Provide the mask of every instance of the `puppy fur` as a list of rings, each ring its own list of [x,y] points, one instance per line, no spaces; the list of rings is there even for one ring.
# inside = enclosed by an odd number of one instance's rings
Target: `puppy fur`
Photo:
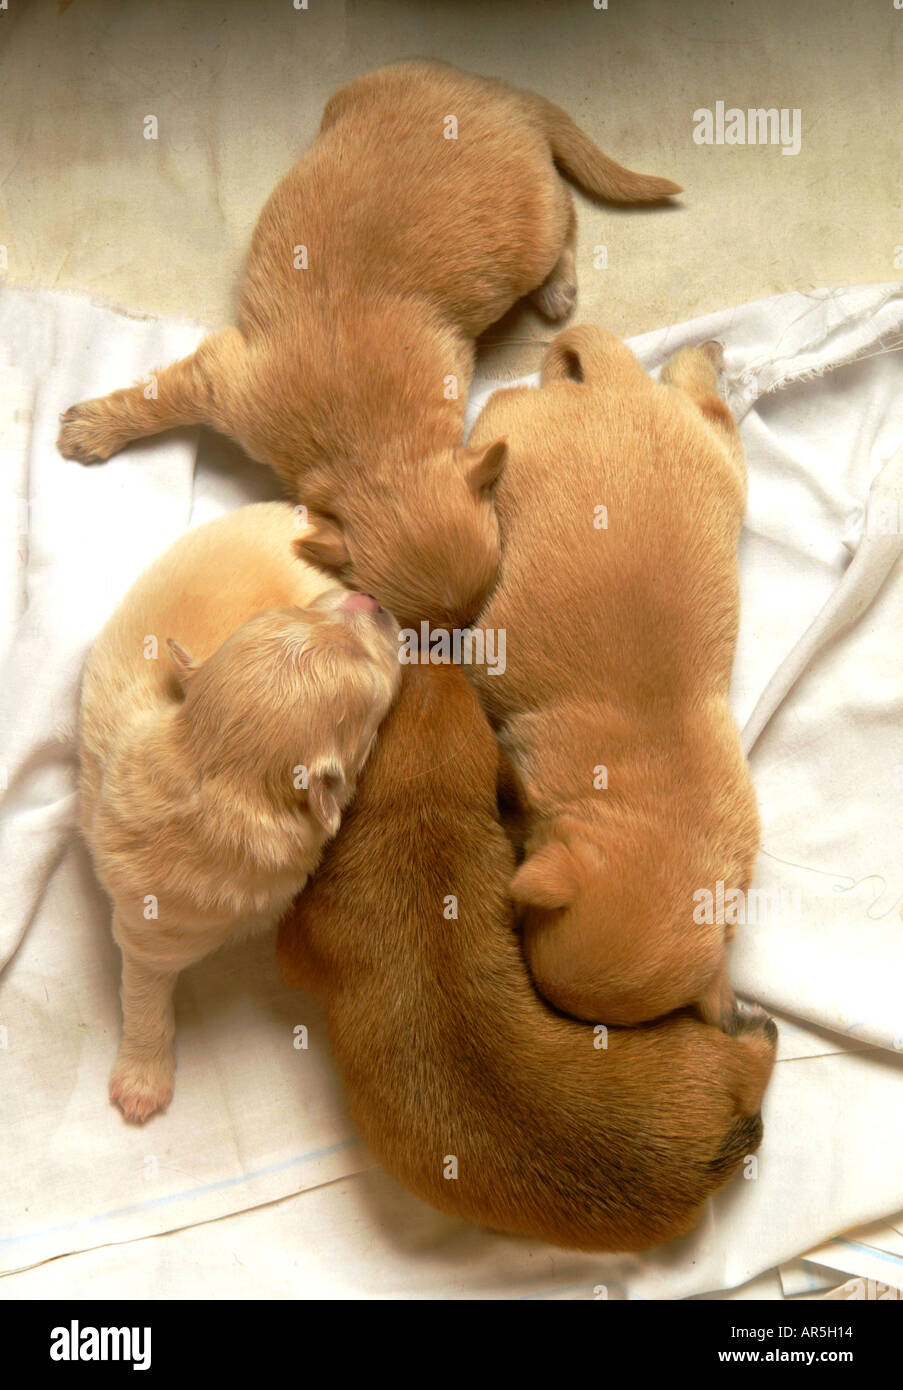
[[[526,856],[513,879],[512,891],[521,907],[525,951],[538,988],[554,1005],[577,1018],[632,1025],[694,1003],[704,1019],[729,1027],[736,1007],[726,974],[725,926],[694,923],[695,890],[748,889],[758,845],[758,819],[751,779],[727,700],[738,625],[737,545],[746,496],[746,471],[738,430],[716,389],[719,346],[685,349],[667,363],[657,384],[622,343],[601,329],[575,326],[555,338],[544,361],[541,390],[518,388],[494,394],[476,425],[473,444],[504,434],[510,459],[496,496],[504,558],[500,582],[480,621],[507,634],[507,668],[502,676],[472,667],[474,680],[518,777],[525,810]]]
[[[490,498],[505,457],[502,441],[460,447],[476,337],[528,292],[551,319],[564,317],[575,300],[575,205],[556,165],[591,194],[618,202],[658,200],[681,190],[670,181],[631,173],[600,152],[563,111],[537,96],[432,61],[400,63],[353,81],[328,100],[316,143],[272,193],[255,229],[239,304],[239,325],[207,337],[195,354],[159,372],[152,400],[141,385],[76,405],[65,412],[58,446],[63,455],[89,464],[107,458],[131,440],[179,425],[203,423],[237,440],[252,457],[274,468],[291,493],[313,511],[307,556],[346,582],[373,594],[406,625],[426,619],[451,626],[475,618],[496,578],[499,537]]]
[[[706,1198],[727,1180],[761,1139],[760,1101],[772,1068],[776,1029],[762,1014],[737,1015],[733,1037],[686,1014],[636,1029],[602,1032],[554,1013],[533,991],[515,932],[507,889],[515,861],[496,806],[497,744],[472,688],[457,667],[406,667],[397,703],[382,726],[355,798],[313,881],[280,924],[277,955],[286,983],[316,990],[325,1006],[332,1048],[359,1131],[389,1172],[439,1209],[498,1230],[587,1250],[636,1250],[687,1232],[698,1221]],[[452,894],[458,916],[448,916]]]
[[[326,840],[335,833],[380,720],[394,697],[399,675],[391,617],[361,595],[352,595],[295,555],[296,519],[289,503],[249,506],[185,534],[140,577],[98,637],[86,663],[80,707],[80,820],[99,878],[113,900],[113,932],[122,952],[123,1035],[111,1080],[111,1097],[130,1120],[144,1120],[171,1099],[174,1072],[172,992],[178,972],[238,933],[272,925],[316,866]]]

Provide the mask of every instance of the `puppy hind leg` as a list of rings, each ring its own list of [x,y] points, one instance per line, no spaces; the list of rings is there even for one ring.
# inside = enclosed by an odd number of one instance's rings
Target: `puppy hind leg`
[[[148,966],[123,946],[122,994],[123,1032],[110,1082],[110,1097],[128,1120],[141,1122],[167,1106],[172,1096],[175,1064],[172,1043],[174,1032],[172,994],[178,972],[159,970]]]
[[[571,194],[561,185],[567,203],[567,220],[564,244],[558,260],[550,273],[542,284],[529,295],[530,299],[542,315],[552,322],[563,320],[573,309],[577,299],[576,252],[576,239],[577,231],[576,212]]]
[[[245,350],[245,340],[237,329],[229,328],[205,338],[194,354],[150,375],[140,384],[73,405],[61,415],[62,427],[56,444],[62,456],[86,464],[103,462],[133,440],[180,426],[204,423],[228,433],[228,424],[223,399],[225,384],[238,376]]]

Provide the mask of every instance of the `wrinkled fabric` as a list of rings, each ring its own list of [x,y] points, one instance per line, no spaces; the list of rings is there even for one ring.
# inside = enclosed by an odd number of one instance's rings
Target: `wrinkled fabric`
[[[0,478],[6,493],[0,607],[6,646],[0,690],[0,961],[0,1142],[6,1161],[0,1211],[0,1271],[32,1270],[5,1283],[11,1297],[54,1285],[69,1262],[54,1265],[45,1286],[35,1264],[68,1253],[96,1292],[141,1269],[169,1297],[196,1291],[191,1261],[203,1263],[206,1294],[383,1297],[680,1298],[733,1287],[780,1266],[785,1293],[827,1287],[832,1269],[865,1276],[899,1254],[886,1223],[903,1205],[903,1015],[896,995],[902,967],[903,651],[899,637],[903,581],[903,285],[881,285],[777,296],[644,336],[631,344],[652,371],[682,345],[717,337],[725,346],[725,393],[740,422],[750,470],[750,499],[740,552],[742,619],[731,698],[751,761],[763,821],[762,855],[730,957],[737,990],[775,1011],[781,1035],[778,1065],[764,1105],[765,1142],[748,1171],[715,1197],[693,1236],[639,1256],[580,1256],[490,1234],[433,1212],[375,1168],[347,1120],[319,1012],[306,996],[280,987],[268,937],[226,949],[185,973],[176,993],[178,1063],[174,1103],[142,1130],[125,1125],[105,1093],[119,1028],[118,954],[109,934],[109,907],[75,831],[74,731],[80,667],[93,637],[137,573],[188,525],[277,492],[273,479],[226,442],[189,429],[145,441],[92,470],[62,460],[54,449],[58,413],[72,402],[123,384],[192,349],[200,326],[126,317],[64,293],[0,292]],[[836,1235],[864,1222],[877,1223],[860,1263],[838,1264]],[[477,373],[470,416],[497,385]],[[308,1049],[294,1047],[297,1024],[308,1026]]]

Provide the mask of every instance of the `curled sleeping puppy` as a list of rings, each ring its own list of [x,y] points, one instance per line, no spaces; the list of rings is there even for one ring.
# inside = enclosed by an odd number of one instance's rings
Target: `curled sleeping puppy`
[[[382,68],[343,87],[327,102],[317,140],[271,194],[254,232],[238,308],[238,324],[207,337],[193,355],[159,371],[152,394],[143,384],[73,406],[62,415],[61,454],[90,464],[107,458],[132,440],[176,426],[203,423],[235,439],[253,458],[274,468],[291,494],[312,511],[306,555],[348,584],[373,594],[406,626],[424,619],[451,626],[476,618],[496,578],[499,546],[491,495],[505,457],[502,440],[462,448],[464,414],[476,337],[528,292],[548,317],[563,318],[576,299],[574,201],[557,167],[592,194],[617,202],[653,202],[681,190],[668,180],[631,173],[600,152],[562,110],[533,94],[426,60]]]
[[[277,502],[246,507],[185,534],[138,579],[99,635],[86,662],[79,715],[80,821],[99,878],[113,901],[113,931],[122,953],[123,1034],[111,1079],[111,1096],[130,1120],[144,1120],[171,1099],[174,1073],[172,991],[179,972],[238,933],[271,926],[313,872],[327,840],[335,833],[377,729],[395,694],[399,674],[393,619],[368,596],[348,592],[295,555],[298,530],[291,505]]]
[[[533,990],[516,935],[508,888],[515,860],[497,811],[498,747],[471,685],[456,667],[405,667],[397,703],[382,726],[353,802],[311,883],[279,924],[278,961],[287,984],[310,988],[323,999],[331,1044],[353,1116],[367,1143],[392,1176],[439,1209],[495,1229],[585,1250],[636,1250],[684,1233],[698,1221],[706,1198],[728,1180],[761,1139],[760,1103],[773,1065],[776,1029],[762,1013],[735,1016],[732,1037],[686,1013],[633,1030],[595,1028],[554,1013]]]
[[[512,891],[521,908],[524,947],[537,987],[553,1004],[578,1018],[629,1025],[693,1004],[704,1019],[730,1027],[736,1006],[725,968],[730,922],[697,922],[699,893],[748,889],[760,837],[754,790],[728,700],[739,612],[737,546],[746,495],[746,472],[739,432],[716,388],[719,345],[685,349],[667,363],[657,384],[622,343],[600,328],[574,327],[555,338],[543,363],[541,389],[515,388],[494,393],[475,426],[473,443],[505,434],[510,458],[496,500],[505,558],[500,580],[479,625],[506,631],[506,670],[498,675],[473,666],[472,675],[517,777],[525,834],[525,857],[513,880]]]

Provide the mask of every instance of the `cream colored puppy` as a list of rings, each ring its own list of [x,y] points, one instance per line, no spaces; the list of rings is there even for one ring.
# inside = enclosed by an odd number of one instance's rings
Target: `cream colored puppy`
[[[140,577],[98,637],[86,663],[79,721],[81,823],[99,878],[113,900],[113,931],[123,955],[123,1035],[111,1080],[111,1096],[129,1120],[145,1120],[171,1099],[174,1073],[172,991],[179,972],[237,934],[271,926],[305,883],[338,825],[381,720],[392,703],[399,677],[393,619],[368,596],[347,591],[297,557],[295,547],[302,534],[290,504],[272,503],[246,507],[184,535]]]

